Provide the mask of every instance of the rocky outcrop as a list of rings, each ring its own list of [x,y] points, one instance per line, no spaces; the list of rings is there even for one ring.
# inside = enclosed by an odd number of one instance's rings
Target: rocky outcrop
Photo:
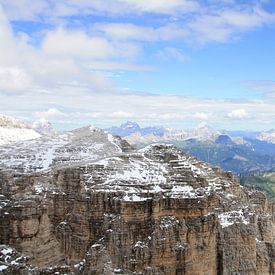
[[[248,191],[240,186],[236,179],[231,175],[197,160],[168,145],[153,145],[138,151],[132,150],[125,142],[109,136],[104,147],[114,150],[108,154],[100,153],[96,158],[94,153],[90,159],[85,154],[85,161],[66,162],[62,165],[54,160],[52,165],[46,169],[34,169],[29,172],[4,167],[0,172],[1,205],[0,210],[1,223],[0,228],[0,266],[4,274],[15,272],[23,274],[98,274],[266,274],[275,274],[274,217],[274,206],[268,203],[263,193]],[[85,139],[82,129],[80,140],[78,131],[76,142],[63,150],[75,154],[73,149],[80,142],[94,148],[98,141],[103,139],[104,133],[92,133],[99,139]]]

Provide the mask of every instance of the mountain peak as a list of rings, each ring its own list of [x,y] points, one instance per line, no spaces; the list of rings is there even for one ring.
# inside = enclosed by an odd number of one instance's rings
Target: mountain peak
[[[30,125],[23,121],[15,117],[4,115],[0,114],[0,127],[11,128],[26,128],[30,129],[31,127]]]
[[[35,131],[44,136],[54,136],[58,134],[58,131],[54,128],[52,124],[44,118],[42,118],[33,122],[32,127]]]
[[[129,129],[135,128],[136,129],[140,129],[140,125],[139,127],[138,123],[130,121],[125,122],[127,123],[120,124],[122,125],[119,127],[126,129],[126,128]]]
[[[0,145],[3,145],[16,142],[34,139],[41,137],[39,133],[32,129],[30,125],[19,119],[10,116],[0,115]]]
[[[202,122],[198,124],[195,128],[195,129],[200,130],[204,129],[216,131],[215,129],[205,122]]]

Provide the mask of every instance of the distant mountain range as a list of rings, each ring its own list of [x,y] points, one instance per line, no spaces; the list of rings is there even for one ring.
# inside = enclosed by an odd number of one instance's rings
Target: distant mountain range
[[[227,171],[231,171],[237,175],[252,175],[275,168],[275,151],[274,130],[263,132],[247,132],[239,131],[231,132],[223,130],[217,130],[206,124],[201,124],[192,129],[182,129],[182,130],[166,128],[161,126],[141,127],[135,122],[127,122],[118,127],[115,126],[104,130],[116,135],[121,136],[131,144],[139,148],[149,144],[158,143],[172,143],[185,152],[213,165],[218,166]],[[59,134],[48,121],[42,119],[29,124],[16,118],[0,115],[0,145],[7,145],[16,142],[37,139],[41,137],[54,138]]]
[[[119,126],[114,126],[110,128],[106,128],[107,131],[115,135],[117,135],[123,137],[127,137],[133,134],[139,133],[142,136],[144,136],[152,134],[156,136],[162,137],[164,134],[166,130],[164,127],[157,127],[159,126],[153,127],[147,127],[141,128],[136,122],[132,122],[128,121],[129,122],[124,123]]]
[[[127,122],[118,127],[107,128],[107,130],[114,134],[121,136],[131,144],[139,148],[149,144],[161,142],[168,143],[173,143],[184,151],[199,158],[204,161],[214,165],[219,166],[225,170],[230,171],[238,175],[244,175],[256,173],[269,170],[275,167],[275,149],[274,130],[265,132],[239,131],[235,131],[217,130],[206,124],[201,124],[192,129],[170,129],[162,127],[150,127],[142,128],[135,122]]]
[[[213,142],[204,142],[192,140],[172,142],[184,151],[204,161],[220,167],[227,171],[231,171],[235,174],[242,175],[258,173],[260,171],[264,171],[269,170],[275,167],[275,144],[255,139],[244,138],[242,144],[235,143],[229,136],[221,135]]]

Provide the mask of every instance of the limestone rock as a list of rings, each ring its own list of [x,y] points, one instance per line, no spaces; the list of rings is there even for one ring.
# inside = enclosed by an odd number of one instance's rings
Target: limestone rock
[[[83,128],[65,137],[60,137],[54,141],[44,140],[27,150],[32,142],[19,146],[17,150],[5,147],[0,149],[13,157],[18,156],[21,162],[13,161],[11,166],[5,157],[1,156],[0,187],[1,194],[0,199],[0,242],[22,256],[24,260],[17,265],[8,258],[1,258],[0,268],[11,274],[15,269],[18,274],[77,274],[233,274],[275,274],[274,220],[274,205],[269,203],[261,192],[251,192],[240,186],[237,180],[231,175],[181,152],[175,146],[156,144],[137,151],[132,149],[126,142],[109,134],[94,128]],[[50,163],[45,169],[40,167],[34,154],[49,151],[49,144],[55,144]]]

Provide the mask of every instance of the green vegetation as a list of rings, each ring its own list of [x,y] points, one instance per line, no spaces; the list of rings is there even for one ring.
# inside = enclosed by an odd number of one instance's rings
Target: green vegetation
[[[214,142],[203,142],[199,141],[195,140],[181,141],[172,141],[175,145],[183,151],[192,155],[204,161],[213,165],[218,166],[227,171],[232,171],[236,175],[245,175],[259,171],[268,171],[275,167],[275,144],[269,144],[252,140],[247,141],[243,144],[218,144]]]
[[[241,184],[248,187],[254,188],[261,191],[265,192],[268,198],[271,199],[275,199],[275,172],[271,172],[269,173],[263,173],[262,175],[256,176],[249,176],[241,178]]]

